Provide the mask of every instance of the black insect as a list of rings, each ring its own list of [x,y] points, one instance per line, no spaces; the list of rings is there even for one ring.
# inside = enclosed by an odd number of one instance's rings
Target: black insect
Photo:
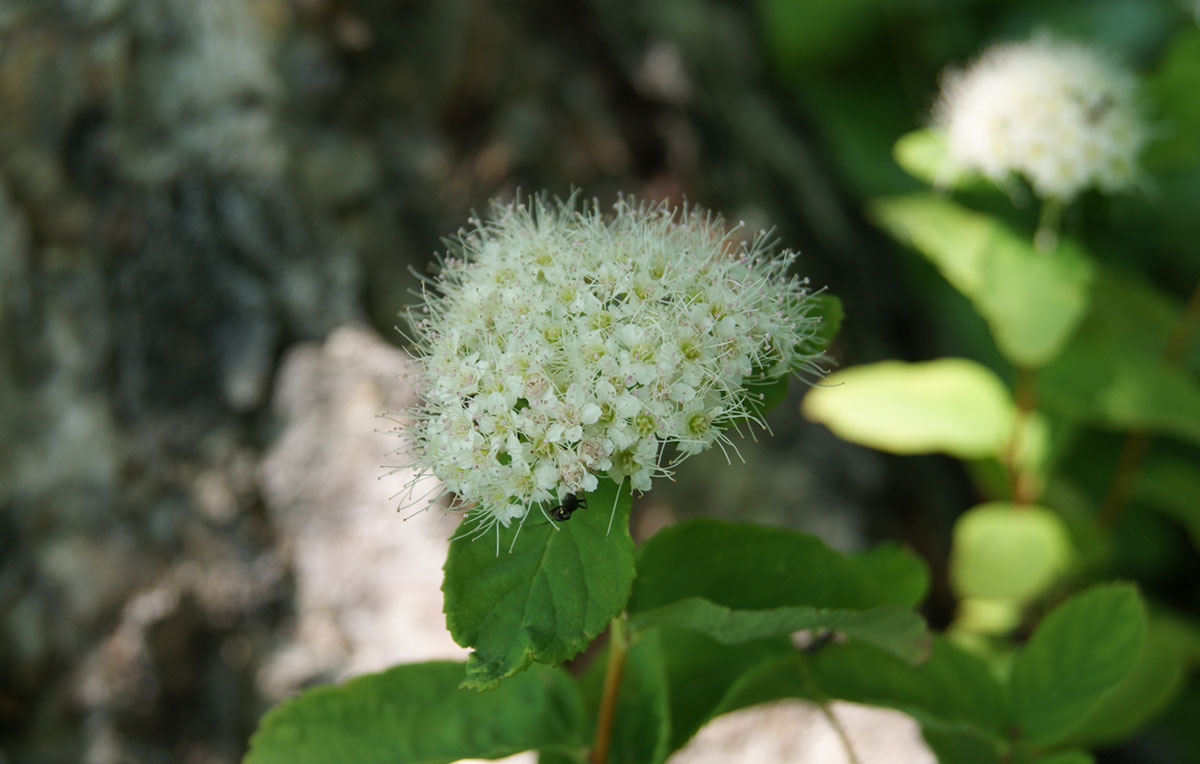
[[[567,521],[575,511],[588,508],[586,498],[573,493],[567,495],[562,502],[562,503],[551,508],[547,512],[550,518],[556,521],[563,522]]]

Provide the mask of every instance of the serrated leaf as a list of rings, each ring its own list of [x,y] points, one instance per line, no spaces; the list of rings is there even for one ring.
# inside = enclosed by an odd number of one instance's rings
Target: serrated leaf
[[[1003,733],[1004,702],[1001,688],[982,660],[935,636],[929,659],[914,666],[884,651],[861,642],[830,643],[810,653],[802,652],[764,662],[745,674],[731,690],[725,701],[727,710],[791,696],[821,701],[836,699],[891,708],[907,713],[931,728],[963,731],[989,744],[999,741]]]
[[[1021,739],[1038,744],[1057,743],[1128,674],[1140,652],[1146,628],[1144,608],[1135,588],[1127,583],[1095,586],[1071,598],[1048,614],[1014,659],[1010,681],[1010,713]]]
[[[448,629],[459,644],[475,648],[468,663],[465,686],[487,690],[535,662],[554,665],[574,657],[591,643],[624,607],[632,586],[634,546],[627,527],[631,504],[628,487],[622,492],[609,528],[618,486],[606,481],[587,498],[587,508],[576,511],[568,521],[550,525],[535,510],[522,528],[500,529],[498,545],[490,536],[476,540],[462,536],[451,542],[443,586]]]
[[[1012,432],[1014,409],[1010,393],[994,373],[981,365],[966,359],[945,359],[920,363],[891,361],[859,366],[833,373],[820,385],[807,392],[801,410],[810,419],[823,423],[842,439],[879,449],[902,454],[942,452],[963,458],[977,458],[1001,455]]]
[[[1038,368],[1058,355],[1075,330],[1088,308],[1093,268],[1090,260],[1078,245],[1064,238],[1053,252],[1035,250],[1030,236],[1019,235],[991,216],[968,210],[948,199],[932,194],[916,194],[878,200],[871,206],[877,222],[899,240],[926,256],[951,284],[971,300],[979,314],[986,320],[1001,352],[1018,367]]]
[[[944,725],[966,725],[982,733],[997,734],[1002,730],[1004,714],[1002,691],[983,661],[940,638],[934,638],[929,659],[921,664],[908,665],[881,651],[861,643],[834,644],[820,650],[811,657],[811,673],[818,685],[831,697],[862,703],[890,707],[910,714],[925,724]]]
[[[737,644],[796,631],[827,629],[871,644],[911,662],[921,660],[928,652],[929,635],[924,622],[917,614],[906,608],[894,606],[857,610],[833,610],[799,606],[777,608],[765,610],[735,610],[699,597],[688,597],[667,605],[631,616],[631,624],[638,629],[666,626],[697,631],[722,644]]]
[[[1055,513],[1042,507],[996,502],[978,506],[964,513],[955,523],[949,569],[951,583],[958,597],[1027,601],[1041,595],[1066,572],[1071,558],[1071,541],[1068,529]]]
[[[759,610],[791,605],[831,608],[861,609],[876,604],[874,591],[854,562],[813,536],[783,529],[699,518],[670,526],[653,535],[637,552],[638,577],[628,607],[630,613],[644,612],[689,597],[701,597],[735,609]]]
[[[700,519],[668,527],[649,539],[638,553],[638,575],[628,607],[632,622],[639,628],[666,625],[697,630],[717,640],[734,643],[800,630],[826,628],[877,644],[912,661],[922,657],[929,637],[920,616],[894,604],[901,594],[870,580],[871,568],[833,550],[817,538],[788,530]],[[920,564],[911,558],[904,566]]]
[[[1048,409],[1077,421],[1097,426],[1123,430],[1135,428],[1173,436],[1195,443],[1200,443],[1200,384],[1185,373],[1161,360],[1136,357],[1109,346],[1079,343],[1072,346],[1057,360],[1043,369],[1036,378],[1040,402]]]
[[[269,711],[253,736],[243,764],[330,764],[334,762],[386,762],[390,764],[433,764],[467,758],[498,758],[531,749],[573,751],[584,748],[585,718],[580,697],[570,678],[562,671],[542,667],[509,681],[495,693],[482,694],[458,689],[464,666],[457,662],[434,662],[400,666],[385,672],[355,678],[342,685],[313,688]]]

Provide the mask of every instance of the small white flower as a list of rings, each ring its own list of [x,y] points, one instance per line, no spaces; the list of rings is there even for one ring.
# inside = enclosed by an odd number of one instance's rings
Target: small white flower
[[[1136,181],[1138,155],[1146,138],[1146,130],[1135,103],[1136,82],[1133,75],[1085,45],[1039,37],[1029,42],[998,45],[988,50],[965,71],[948,71],[943,77],[943,90],[934,115],[947,131],[950,152],[955,161],[1000,183],[1012,172],[1025,177],[1040,197],[1066,203],[1087,187],[1095,186],[1107,192],[1128,188]]]
[[[419,477],[431,473],[441,479],[454,507],[480,514],[483,528],[524,518],[532,507],[561,502],[568,494],[594,491],[601,476],[643,492],[683,458],[725,439],[721,431],[732,422],[753,417],[747,408],[745,383],[817,370],[813,339],[819,323],[805,282],[785,274],[796,255],[787,251],[776,257],[765,232],[750,242],[741,241],[716,217],[697,210],[620,200],[607,218],[594,205],[580,209],[573,198],[564,203],[495,205],[492,219],[461,235],[412,321],[420,370],[414,381],[425,402],[408,413],[407,435]],[[665,467],[659,460],[668,445],[676,447],[675,461]]]

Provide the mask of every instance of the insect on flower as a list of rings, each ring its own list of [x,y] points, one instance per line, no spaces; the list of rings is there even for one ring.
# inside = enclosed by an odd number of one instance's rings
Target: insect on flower
[[[576,494],[572,493],[566,496],[562,503],[551,508],[547,512],[550,518],[559,522],[564,522],[570,519],[573,513],[578,510],[587,508],[587,502],[586,497],[582,497]]]

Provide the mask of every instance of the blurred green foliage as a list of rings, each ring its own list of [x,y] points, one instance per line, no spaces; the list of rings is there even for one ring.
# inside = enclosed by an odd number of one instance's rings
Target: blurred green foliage
[[[778,73],[820,125],[831,156],[878,226],[934,267],[905,270],[943,330],[943,354],[977,359],[997,375],[970,372],[964,358],[850,366],[807,395],[803,411],[845,439],[898,454],[942,452],[965,460],[981,504],[959,516],[952,534],[947,576],[958,605],[950,635],[1001,672],[1013,671],[1015,713],[1034,741],[1066,740],[1080,747],[1111,745],[1141,733],[1162,751],[1153,761],[1178,761],[1171,749],[1196,750],[1198,730],[1153,721],[1190,712],[1200,718],[1195,692],[1200,581],[1200,344],[1197,340],[1200,212],[1200,31],[1184,3],[1119,1],[1046,3],[934,2],[856,4],[856,14],[821,13],[801,32],[799,4],[764,0],[759,7]],[[954,165],[929,115],[943,66],[961,67],[990,42],[1025,38],[1040,31],[1098,45],[1137,69],[1145,79],[1141,99],[1152,129],[1139,190],[1108,199],[1094,192],[1066,210],[1064,236],[1052,252],[1034,246],[1037,208],[1028,189],[1016,181],[1001,188]],[[1024,696],[1073,660],[1077,649],[1111,639],[1103,649],[1129,660],[1118,685],[1086,713],[1071,710],[1070,702],[1055,703],[1060,720]],[[1041,624],[1034,642],[1018,647],[1048,605],[1084,584],[1121,576],[1135,578],[1155,609],[1143,645],[1138,618],[1093,606],[1068,628],[1066,615]],[[995,751],[962,735],[926,730],[942,761],[987,761]],[[858,98],[871,102],[871,126],[863,128],[864,111],[844,107]],[[1090,761],[1080,752],[1035,760]],[[1064,630],[1079,630],[1078,642],[1063,637]],[[1112,616],[1107,627],[1087,620]]]

